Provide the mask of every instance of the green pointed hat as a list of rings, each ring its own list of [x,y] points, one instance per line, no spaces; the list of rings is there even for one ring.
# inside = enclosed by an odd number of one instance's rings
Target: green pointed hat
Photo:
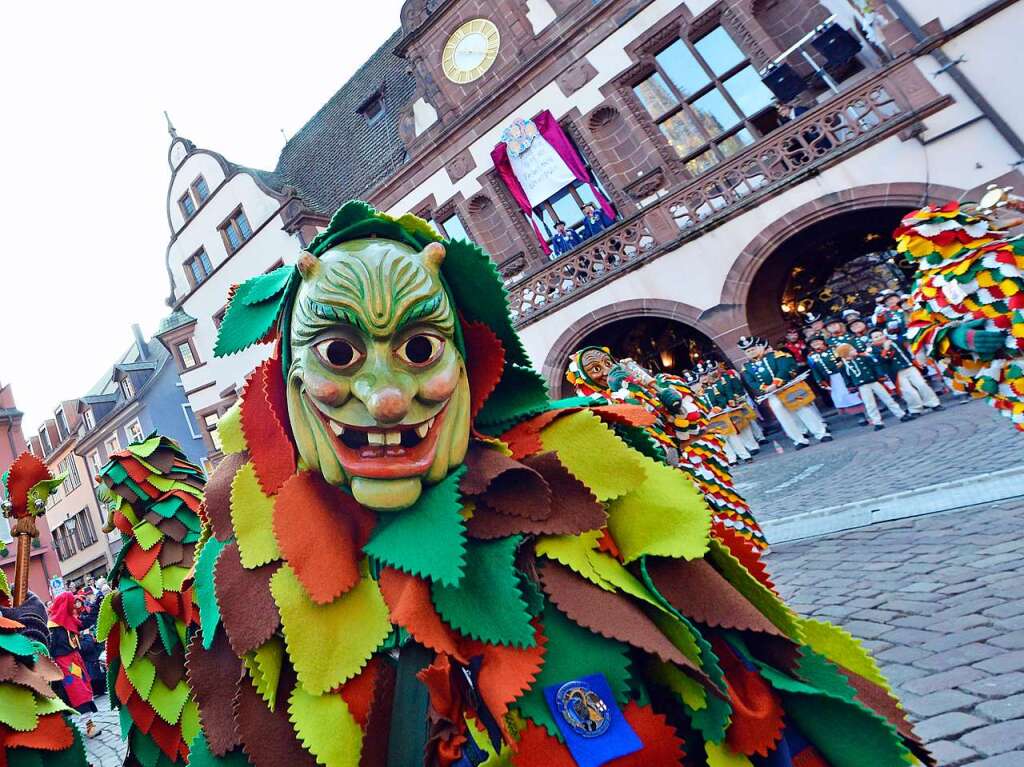
[[[346,241],[373,238],[390,239],[420,251],[431,242],[443,242],[447,253],[441,268],[442,282],[461,319],[462,331],[459,344],[472,374],[479,357],[503,353],[502,375],[475,419],[478,430],[494,433],[509,427],[518,420],[546,409],[548,405],[545,382],[533,369],[509,315],[506,292],[494,263],[478,245],[464,240],[445,240],[424,220],[409,213],[398,218],[378,211],[363,201],[349,201],[335,213],[326,229],[314,238],[306,250],[316,258]],[[259,343],[270,343],[280,340],[283,371],[287,371],[290,359],[288,340],[292,305],[302,278],[295,266],[285,266],[246,281],[232,290],[228,307],[220,327],[215,348],[215,356],[227,356]],[[487,327],[500,345],[487,345],[477,333],[466,339],[465,328],[481,324]]]

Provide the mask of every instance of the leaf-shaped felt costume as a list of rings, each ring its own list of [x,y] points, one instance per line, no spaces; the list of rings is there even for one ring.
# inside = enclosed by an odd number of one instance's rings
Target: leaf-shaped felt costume
[[[112,705],[121,709],[122,736],[128,744],[127,764],[156,765],[186,765],[191,741],[198,732],[198,708],[185,677],[186,646],[191,629],[198,626],[199,614],[190,580],[201,529],[200,509],[206,477],[201,469],[190,462],[174,441],[152,434],[147,439],[113,455],[99,473],[111,523],[122,533],[122,548],[109,579],[116,588],[102,601],[97,626],[97,639],[107,641],[108,677]]]
[[[568,722],[583,703],[597,725],[608,711],[632,749],[611,763],[668,766],[709,754],[717,764],[751,764],[792,753],[812,765],[896,767],[928,760],[871,661],[853,639],[824,624],[805,624],[777,598],[749,545],[733,550],[713,536],[713,512],[699,487],[661,460],[636,436],[651,415],[635,405],[588,406],[585,400],[549,403],[511,326],[496,270],[484,254],[470,243],[448,242],[439,274],[459,322],[452,336],[469,377],[471,436],[467,456],[424,484],[420,495],[405,508],[367,508],[346,483],[329,484],[302,454],[291,402],[274,395],[298,370],[302,338],[352,338],[358,324],[384,317],[381,281],[421,273],[411,264],[391,260],[388,270],[357,269],[356,253],[385,241],[437,257],[436,234],[419,218],[390,218],[359,202],[341,208],[298,265],[305,280],[330,279],[351,252],[351,279],[367,279],[367,307],[325,301],[300,318],[294,284],[282,278],[275,355],[248,382],[241,403],[222,419],[226,457],[209,481],[204,508],[208,531],[194,571],[202,625],[190,646],[188,667],[203,730],[192,746],[200,764],[353,766],[364,764],[429,764],[572,765],[578,763],[566,740]],[[319,437],[318,448],[342,445],[375,457],[389,448],[397,465],[416,443],[360,441],[360,430],[350,444]],[[554,705],[559,688],[582,679],[599,679],[604,698],[566,697],[563,708]],[[331,387],[322,374],[309,385],[318,401],[372,396]],[[320,359],[344,370],[356,366],[354,353],[323,347]],[[835,734],[808,716],[816,704],[836,719]],[[264,303],[266,291],[240,287],[232,299]],[[137,655],[141,640],[126,630],[123,642]],[[600,736],[589,741],[599,751],[613,748]],[[294,475],[281,480],[280,465],[293,466]],[[222,331],[241,339],[245,327]],[[263,334],[264,320],[248,331]]]
[[[755,559],[767,545],[764,535],[745,500],[735,491],[722,437],[708,431],[710,414],[707,407],[679,377],[662,373],[652,378],[653,386],[645,386],[638,380],[632,368],[616,364],[607,378],[619,386],[614,391],[608,383],[601,384],[586,373],[584,357],[590,355],[605,356],[611,362],[610,350],[604,347],[587,347],[571,354],[565,377],[581,396],[596,404],[625,403],[642,407],[652,415],[650,422],[635,426],[625,425],[618,427],[622,437],[642,451],[646,445],[655,448],[651,454],[686,473],[703,495],[714,514],[715,534],[729,545],[739,548],[751,548],[750,557]],[[672,409],[651,392],[651,388],[670,391],[676,395]]]
[[[941,207],[929,206],[906,215],[894,233],[898,251],[918,265],[911,299],[913,304],[907,325],[907,335],[913,351],[921,358],[934,360],[953,389],[983,398],[1012,421],[1016,429],[1024,431],[1024,241],[992,227],[988,219],[968,212],[953,201]],[[990,353],[978,353],[953,342],[957,329],[967,329],[967,339],[976,331],[996,332],[1002,335],[1002,346]]]
[[[52,686],[64,677],[59,667],[50,659],[46,646],[33,641],[22,634],[23,623],[0,616],[0,764],[49,764],[84,767],[88,764],[81,736],[69,717],[73,712],[57,695]],[[0,570],[0,604],[10,606],[11,593],[5,575]]]

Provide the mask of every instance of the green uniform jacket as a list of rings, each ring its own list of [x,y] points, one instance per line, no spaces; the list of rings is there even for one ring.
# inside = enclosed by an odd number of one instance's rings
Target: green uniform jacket
[[[840,362],[836,357],[832,349],[828,349],[823,352],[810,352],[807,356],[807,363],[814,379],[820,384],[828,385],[833,374],[840,372]]]
[[[874,346],[870,347],[871,356],[880,370],[894,380],[900,371],[912,367],[914,364],[912,356],[901,341],[893,341],[888,349],[884,350],[880,347]]]
[[[774,378],[789,381],[796,377],[798,372],[796,360],[787,353],[775,351],[756,362],[751,361],[744,365],[742,373],[744,383],[754,392],[762,393],[766,387],[771,385]]]
[[[869,337],[863,336],[859,336],[847,333],[836,336],[827,337],[827,342],[831,350],[844,343],[852,345],[858,352],[863,352],[867,351],[870,345]]]
[[[869,355],[855,357],[851,360],[843,360],[840,364],[843,377],[849,387],[854,388],[877,381],[885,375],[874,358]]]

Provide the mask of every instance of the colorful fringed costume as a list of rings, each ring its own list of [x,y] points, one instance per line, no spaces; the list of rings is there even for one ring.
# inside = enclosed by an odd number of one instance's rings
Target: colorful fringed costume
[[[689,475],[713,510],[716,534],[728,544],[736,536],[762,550],[767,546],[764,534],[743,498],[735,491],[722,439],[718,435],[708,432],[709,410],[680,377],[662,374],[653,377],[655,391],[663,392],[662,396],[653,395],[628,368],[616,364],[606,347],[586,347],[570,356],[566,377],[578,394],[594,403],[622,402],[640,405],[655,416],[655,422],[643,428],[646,435],[660,447],[661,458]],[[606,379],[598,380],[588,374],[584,360],[587,355],[606,356],[609,373]],[[674,460],[670,460],[665,447],[675,450]],[[668,405],[665,390],[675,394]]]
[[[361,203],[348,203],[293,266],[256,277],[235,289],[219,334],[217,352],[226,355],[262,341],[276,344],[275,353],[249,376],[239,403],[217,424],[226,455],[207,485],[204,507],[209,530],[194,565],[200,627],[190,646],[187,667],[203,727],[190,746],[191,765],[461,766],[682,765],[901,767],[927,759],[870,657],[842,630],[796,615],[714,536],[709,508],[688,477],[652,456],[644,432],[651,413],[629,403],[586,407],[583,400],[551,403],[510,322],[499,277],[489,258],[470,242],[445,241],[415,216],[392,219]]]
[[[128,743],[127,766],[164,767],[187,764],[189,744],[199,731],[198,708],[185,678],[185,655],[190,633],[199,623],[189,579],[201,528],[199,512],[205,476],[200,468],[189,462],[176,444],[167,438],[153,435],[113,455],[99,474],[112,525],[122,533],[122,548],[108,577],[114,589],[102,602],[97,623],[97,639],[106,642],[111,705],[119,708],[122,738]]]
[[[85,767],[87,761],[81,735],[68,717],[73,712],[59,697],[51,685],[60,683],[64,675],[50,656],[47,646],[24,635],[24,624],[7,617],[0,617],[0,767],[38,766]],[[45,509],[45,500],[51,493],[51,482],[59,484],[63,477],[53,480],[46,466],[35,456],[24,452],[3,477],[12,518],[24,517],[37,499]],[[10,608],[12,595],[5,574],[0,570],[0,605]]]
[[[953,389],[987,399],[991,405],[1011,419],[1016,428],[1024,431],[1024,241],[992,227],[987,219],[964,210],[958,203],[952,202],[940,207],[926,207],[907,215],[895,233],[900,253],[917,262],[918,270],[912,297],[914,304],[908,323],[908,338],[914,353],[936,361]]]

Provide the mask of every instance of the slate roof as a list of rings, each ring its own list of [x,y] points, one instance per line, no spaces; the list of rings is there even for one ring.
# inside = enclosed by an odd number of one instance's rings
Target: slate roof
[[[196,322],[196,318],[189,315],[182,309],[177,309],[169,315],[162,319],[154,335],[159,336],[174,329],[191,323]]]
[[[361,196],[391,175],[409,159],[398,131],[400,112],[415,96],[416,78],[408,71],[409,62],[394,55],[393,50],[403,35],[398,29],[369,59],[286,144],[272,173],[261,172],[261,178],[280,190],[282,182],[294,187],[306,204],[318,212],[330,214],[348,199]],[[384,113],[371,124],[358,110],[379,90],[383,95]]]

